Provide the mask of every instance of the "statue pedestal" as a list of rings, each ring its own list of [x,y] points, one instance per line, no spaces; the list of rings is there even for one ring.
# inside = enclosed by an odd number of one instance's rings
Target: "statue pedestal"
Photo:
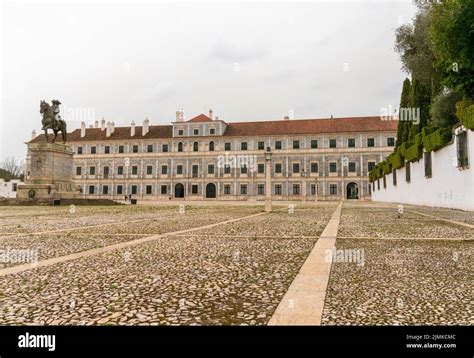
[[[69,145],[52,143],[28,143],[28,150],[26,164],[26,169],[25,184],[18,186],[17,197],[21,199],[50,199],[73,198],[81,198],[81,193],[77,189],[73,179],[74,175],[73,151]]]

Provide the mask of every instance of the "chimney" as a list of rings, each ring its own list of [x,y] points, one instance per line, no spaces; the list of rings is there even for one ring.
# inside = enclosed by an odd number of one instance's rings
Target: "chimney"
[[[85,137],[86,131],[86,126],[85,122],[81,122],[81,138]]]
[[[31,138],[32,140],[36,138],[36,132],[33,128],[31,135]]]
[[[131,136],[133,137],[135,134],[135,124],[133,120],[132,119],[131,126]]]
[[[98,128],[99,126],[99,122],[97,119],[94,124],[94,128]]]
[[[115,124],[112,120],[111,125],[111,134],[114,133],[115,128]]]
[[[290,120],[290,117],[289,116],[285,116],[284,119],[285,120]]]
[[[218,121],[219,119],[219,117],[217,115],[215,118],[215,121]]]
[[[212,109],[209,109],[209,116],[208,116],[212,121],[213,117],[213,113]]]
[[[107,122],[106,129],[106,137],[110,137],[111,133],[111,128],[112,126],[111,122]]]
[[[182,108],[180,111],[180,122],[183,122],[184,120],[184,111]]]
[[[104,118],[102,118],[101,123],[101,131],[105,130],[106,124],[106,122]]]
[[[149,131],[149,120],[147,116],[143,122],[142,131],[142,136],[145,136]]]

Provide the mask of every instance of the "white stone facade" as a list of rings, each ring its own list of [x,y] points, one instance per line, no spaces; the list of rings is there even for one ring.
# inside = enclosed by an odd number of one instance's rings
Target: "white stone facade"
[[[5,181],[4,179],[0,179],[0,197],[3,198],[16,198],[17,194],[17,188],[19,184],[22,184],[21,180],[17,179],[13,179],[9,181]]]

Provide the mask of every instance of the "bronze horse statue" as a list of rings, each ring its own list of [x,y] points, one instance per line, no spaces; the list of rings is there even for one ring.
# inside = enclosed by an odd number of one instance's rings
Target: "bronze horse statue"
[[[51,106],[46,102],[43,99],[40,103],[40,112],[43,116],[42,121],[42,129],[45,133],[45,141],[48,142],[48,129],[52,129],[54,134],[52,141],[54,144],[56,137],[57,139],[58,132],[61,132],[62,136],[63,143],[66,143],[67,135],[66,122],[60,117],[59,112],[59,105],[62,103],[57,100],[53,100],[52,103],[53,105]]]

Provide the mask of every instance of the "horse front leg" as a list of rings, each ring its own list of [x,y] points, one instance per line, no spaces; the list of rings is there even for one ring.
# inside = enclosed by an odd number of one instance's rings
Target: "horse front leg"
[[[48,143],[48,135],[47,128],[44,128],[45,136],[45,142]]]
[[[54,135],[52,142],[53,143],[54,143],[57,137],[57,133],[59,133],[57,131],[53,131]]]

